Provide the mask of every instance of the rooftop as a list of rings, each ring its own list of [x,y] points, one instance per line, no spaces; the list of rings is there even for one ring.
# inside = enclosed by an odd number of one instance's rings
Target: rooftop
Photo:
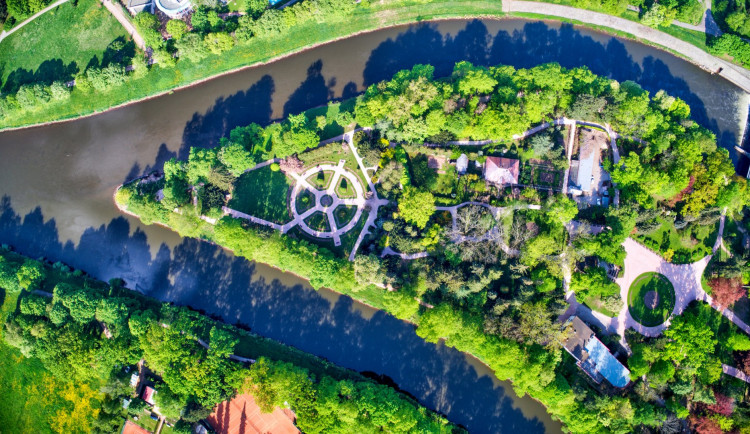
[[[520,170],[520,160],[501,157],[487,157],[484,166],[483,174],[486,181],[501,185],[517,184]]]
[[[237,396],[230,401],[225,401],[217,405],[211,415],[206,419],[218,434],[263,434],[267,433],[280,434],[299,434],[300,432],[294,424],[295,414],[290,410],[277,407],[270,413],[262,413],[260,407],[256,404],[252,395],[248,394],[243,394]]]
[[[129,420],[127,420],[123,426],[120,434],[151,434],[150,431],[143,428]]]
[[[625,387],[630,381],[630,371],[616,359],[588,326],[582,320],[574,316],[568,322],[572,325],[574,334],[565,342],[564,348],[578,361],[578,365],[599,384],[603,378],[616,387]]]

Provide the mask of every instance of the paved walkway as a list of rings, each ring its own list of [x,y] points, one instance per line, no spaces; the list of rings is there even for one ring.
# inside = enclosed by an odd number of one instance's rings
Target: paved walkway
[[[138,47],[145,52],[147,47],[144,40],[130,21],[125,15],[119,4],[115,4],[110,0],[101,0],[102,4],[107,8],[118,21],[122,25]]]
[[[4,39],[25,26],[26,25],[40,16],[53,9],[69,1],[70,0],[58,0],[25,20],[14,27],[9,31],[3,30],[0,34],[0,42]]]
[[[676,20],[673,20],[672,24],[684,28],[718,37],[723,33],[719,28],[713,17],[711,0],[706,0],[704,6],[705,10],[698,25],[694,25]]]
[[[359,131],[359,129],[344,134],[343,139],[349,146],[368,185],[368,192],[369,198],[367,198],[365,206],[369,211],[368,217],[350,253],[349,260],[353,261],[360,246],[364,239],[370,232],[370,228],[374,226],[374,223],[377,218],[379,207],[390,204],[388,200],[379,198],[375,186],[372,181],[372,177],[377,170],[377,166],[373,167],[366,167],[362,158],[359,154],[357,149],[353,141],[353,136],[355,132]],[[365,128],[361,130],[369,131],[372,128]]]
[[[309,169],[301,175],[294,173],[289,173],[297,182],[291,194],[290,207],[294,218],[290,225],[299,225],[303,231],[318,238],[333,238],[335,247],[341,245],[340,236],[351,230],[359,222],[365,203],[365,195],[361,184],[355,175],[344,168],[345,160],[340,160],[338,165],[324,164]],[[339,205],[356,206],[357,210],[353,218],[344,226],[339,229],[335,217],[334,212]],[[309,227],[305,220],[309,216],[318,211],[327,215],[330,231],[318,231]],[[311,192],[315,197],[315,205],[300,215],[296,207],[296,199],[303,190]],[[326,189],[317,189],[309,183],[306,179],[324,171],[332,171],[333,175]],[[355,190],[356,198],[340,199],[336,192],[342,176]],[[332,202],[327,205],[321,203],[325,197]]]
[[[635,37],[661,46],[667,49],[677,52],[705,70],[718,74],[745,91],[750,93],[750,71],[709,54],[694,45],[652,28],[629,20],[601,13],[556,4],[514,0],[502,0],[503,13],[528,13],[560,17],[574,20],[584,23],[606,27],[631,34]]]
[[[734,367],[722,363],[722,371],[726,374],[732,376],[745,382],[750,384],[750,377],[743,372]]]
[[[712,256],[722,246],[725,216],[722,212],[717,237],[711,254],[691,264],[673,264],[666,261],[659,255],[631,238],[626,239],[623,244],[626,254],[623,276],[614,280],[620,287],[620,294],[623,301],[623,307],[616,317],[612,318],[588,308],[577,301],[573,292],[569,290],[570,270],[564,267],[564,286],[566,293],[566,299],[571,306],[563,317],[574,313],[597,325],[608,333],[618,333],[624,341],[626,328],[631,328],[646,336],[653,337],[659,336],[670,324],[671,318],[661,325],[650,327],[643,326],[630,316],[627,303],[629,290],[635,279],[644,273],[655,272],[664,275],[673,285],[675,292],[675,306],[671,316],[680,315],[692,301],[699,300],[707,303],[745,332],[750,334],[750,326],[736,316],[731,309],[718,307],[713,299],[703,289],[701,280],[704,272]],[[601,227],[591,227],[591,231],[600,231]]]

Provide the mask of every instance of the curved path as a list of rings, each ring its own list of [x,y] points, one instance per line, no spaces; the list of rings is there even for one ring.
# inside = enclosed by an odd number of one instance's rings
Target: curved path
[[[0,42],[4,39],[23,27],[40,16],[53,9],[69,1],[70,0],[58,0],[30,17],[14,27],[9,31],[3,30],[0,34]]]
[[[750,92],[750,71],[714,56],[691,44],[665,33],[638,23],[621,18],[601,13],[555,4],[529,1],[503,0],[503,11],[507,13],[527,13],[559,17],[609,28],[627,33],[637,38],[656,44],[683,56],[695,64],[708,71],[716,73],[742,89],[746,92]]]
[[[365,202],[364,192],[361,184],[355,175],[344,168],[345,160],[340,160],[338,165],[324,164],[309,169],[301,175],[294,173],[289,173],[297,182],[291,195],[290,206],[294,218],[292,224],[298,224],[303,231],[318,238],[333,238],[335,246],[341,245],[340,236],[352,229],[360,219]],[[353,218],[343,227],[339,229],[333,212],[339,205],[356,206],[357,210]],[[321,212],[327,216],[330,231],[317,231],[309,227],[305,219],[316,212]],[[315,206],[299,214],[296,207],[296,199],[303,190],[311,192],[315,197]],[[311,185],[307,180],[311,176],[324,171],[332,171],[333,175],[326,189],[320,190]],[[356,198],[342,199],[338,197],[336,190],[342,176],[355,188]],[[322,205],[322,198],[328,195],[332,201],[330,205]]]

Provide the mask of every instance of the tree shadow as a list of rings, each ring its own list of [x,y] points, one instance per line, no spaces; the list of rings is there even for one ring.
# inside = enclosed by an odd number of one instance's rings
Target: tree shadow
[[[163,242],[152,256],[148,235],[137,227],[133,228],[129,219],[118,217],[101,226],[88,228],[77,242],[61,242],[55,220],[45,220],[40,207],[22,216],[13,209],[10,197],[6,196],[0,202],[0,242],[12,245],[22,254],[63,262],[104,281],[117,277],[123,278],[128,287],[155,298],[201,310],[228,323],[246,324],[252,331],[325,358],[334,363],[360,371],[370,371],[389,377],[402,389],[430,408],[447,415],[451,420],[477,432],[498,432],[511,427],[523,432],[540,433],[546,429],[539,420],[525,416],[506,384],[496,384],[486,373],[479,374],[462,353],[444,346],[427,343],[416,335],[414,326],[381,312],[366,316],[350,297],[338,296],[325,290],[315,291],[298,279],[271,268],[236,257],[216,245],[193,239],[186,239],[171,248]],[[527,399],[522,408],[531,407],[542,413],[541,406]]]
[[[543,63],[556,62],[567,68],[586,66],[594,73],[620,81],[631,80],[637,82],[652,95],[663,88],[672,96],[681,98],[690,106],[693,119],[716,134],[719,143],[733,154],[737,138],[735,133],[722,131],[715,118],[708,115],[705,102],[693,92],[685,80],[672,74],[668,65],[656,57],[646,56],[641,63],[634,60],[625,43],[613,37],[600,42],[572,25],[563,23],[558,29],[543,22],[527,22],[520,29],[510,32],[502,30],[492,35],[482,21],[475,20],[470,22],[454,36],[441,34],[436,24],[427,23],[411,26],[395,38],[389,38],[372,51],[363,73],[363,84],[367,86],[391,78],[397,71],[410,68],[416,64],[433,64],[436,77],[449,75],[456,61],[468,60],[478,65],[490,66],[500,64],[510,65],[519,68],[529,68]]]
[[[55,81],[61,81],[66,82],[72,80],[78,72],[78,67],[75,61],[65,65],[61,59],[52,59],[43,61],[35,72],[30,71],[23,68],[19,68],[11,72],[6,80],[3,84],[2,93],[15,93],[23,85],[33,83],[40,83],[45,85],[49,85]]]
[[[228,97],[221,97],[217,99],[212,107],[204,114],[194,113],[192,119],[187,122],[183,134],[182,146],[178,152],[178,158],[183,159],[188,157],[190,147],[213,147],[217,146],[221,137],[227,136],[232,129],[238,126],[244,126],[251,123],[266,124],[270,122],[272,112],[271,101],[275,86],[273,78],[269,75],[265,75],[245,91],[238,92]]]
[[[284,117],[300,112],[309,108],[325,104],[333,98],[333,87],[336,85],[335,78],[331,78],[327,84],[322,74],[322,69],[323,65],[322,60],[317,60],[308,67],[306,79],[300,85],[289,97],[287,101],[284,105]]]

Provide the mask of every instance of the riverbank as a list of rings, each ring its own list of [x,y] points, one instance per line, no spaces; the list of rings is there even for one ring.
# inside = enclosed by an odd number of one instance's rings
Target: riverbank
[[[412,2],[395,2],[382,4],[359,10],[346,23],[329,23],[298,26],[282,37],[257,40],[245,45],[235,47],[220,57],[206,59],[202,65],[183,60],[173,69],[154,67],[144,78],[130,79],[127,85],[104,94],[90,93],[74,90],[70,99],[64,103],[48,106],[46,110],[6,118],[0,121],[0,131],[14,130],[68,121],[92,116],[191,87],[222,76],[265,65],[348,38],[408,24],[461,19],[485,19],[500,20],[512,17],[544,19],[569,22],[612,35],[632,39],[677,55],[708,71],[714,72],[723,65],[727,67],[721,73],[726,79],[728,74],[737,79],[733,83],[745,91],[750,93],[750,71],[745,71],[744,79],[735,77],[738,67],[701,51],[694,46],[669,35],[623,19],[552,4],[529,2],[454,1],[438,0],[427,4]],[[634,34],[608,25],[608,20],[617,18],[643,30],[644,34]],[[567,9],[586,15],[591,14],[594,18],[582,20],[569,16]],[[699,60],[679,50],[686,47],[699,54]],[[525,11],[530,7],[544,7],[545,14]],[[661,39],[675,42],[674,47],[658,43]],[[556,16],[557,8],[566,8]],[[398,13],[395,12],[394,4],[398,5]]]

